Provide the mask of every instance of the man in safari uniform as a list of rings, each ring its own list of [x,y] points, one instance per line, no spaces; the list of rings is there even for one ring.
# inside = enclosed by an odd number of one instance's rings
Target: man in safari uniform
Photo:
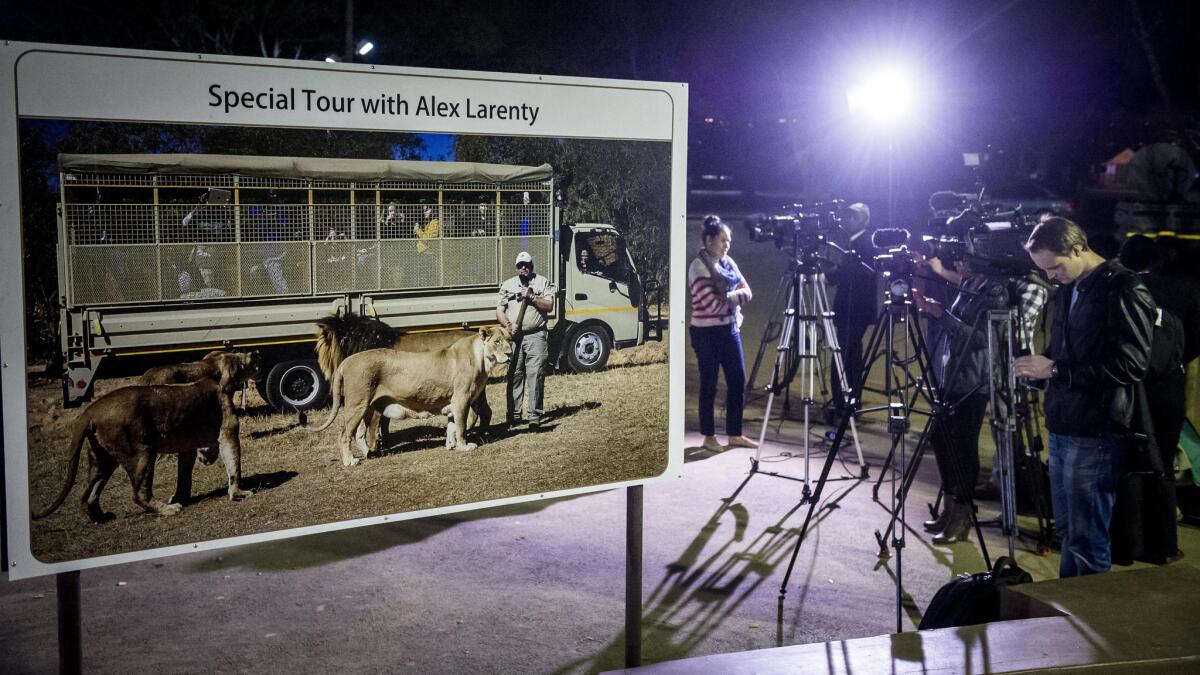
[[[510,361],[507,394],[507,422],[510,427],[521,424],[525,405],[525,386],[528,382],[528,421],[531,427],[540,426],[543,409],[543,369],[548,355],[547,315],[553,308],[555,288],[548,278],[535,273],[533,258],[529,253],[523,251],[516,256],[517,274],[504,281],[500,287],[496,314],[499,323],[513,332],[514,352]],[[517,322],[525,298],[529,301],[519,328]]]

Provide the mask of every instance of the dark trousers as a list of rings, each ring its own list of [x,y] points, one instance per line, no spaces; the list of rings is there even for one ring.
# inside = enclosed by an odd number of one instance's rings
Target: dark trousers
[[[706,436],[715,435],[714,409],[717,386],[718,369],[723,371],[727,388],[726,399],[726,433],[731,436],[741,436],[746,381],[742,346],[738,329],[731,325],[709,327],[693,327],[689,329],[692,345],[696,355],[700,372],[699,417],[701,433]]]
[[[841,409],[845,399],[857,386],[862,376],[863,364],[863,339],[870,324],[860,323],[839,322],[835,320],[835,328],[843,362],[847,385],[850,391],[844,392],[832,361],[829,369],[833,403],[836,408]]]
[[[980,469],[978,439],[989,399],[988,395],[976,393],[969,396],[955,407],[950,413],[936,418],[931,425],[929,441],[934,451],[941,479],[941,486],[946,495],[953,497],[958,503],[970,503]]]

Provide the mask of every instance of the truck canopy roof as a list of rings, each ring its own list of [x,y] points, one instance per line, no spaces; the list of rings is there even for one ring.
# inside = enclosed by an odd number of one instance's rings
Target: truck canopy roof
[[[205,154],[59,154],[60,170],[90,173],[153,173],[190,175],[211,174],[233,174],[281,178],[303,177],[336,180],[384,179],[435,182],[508,183],[550,180],[554,171],[548,163],[537,167],[463,162],[257,156]]]

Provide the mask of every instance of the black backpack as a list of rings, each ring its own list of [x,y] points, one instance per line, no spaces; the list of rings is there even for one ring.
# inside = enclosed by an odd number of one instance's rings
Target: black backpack
[[[1032,582],[1032,576],[1005,555],[997,559],[991,571],[968,575],[964,574],[940,588],[931,601],[920,622],[919,630],[965,626],[1000,621],[1000,587]]]
[[[1153,326],[1149,369],[1144,380],[1149,384],[1167,377],[1181,372],[1185,345],[1185,336],[1183,322],[1172,313],[1159,307],[1159,317]]]

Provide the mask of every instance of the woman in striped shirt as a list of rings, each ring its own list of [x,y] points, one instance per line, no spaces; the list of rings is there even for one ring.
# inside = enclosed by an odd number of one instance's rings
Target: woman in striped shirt
[[[745,370],[739,330],[742,318],[740,306],[753,299],[751,290],[732,258],[727,255],[731,242],[731,231],[715,214],[704,218],[702,236],[702,248],[689,266],[688,275],[692,311],[689,332],[700,370],[699,420],[705,449],[719,451],[724,449],[715,436],[714,409],[718,370],[723,370],[727,387],[726,398],[726,432],[728,436],[728,447],[757,447],[756,443],[745,437],[741,431],[745,389]]]

